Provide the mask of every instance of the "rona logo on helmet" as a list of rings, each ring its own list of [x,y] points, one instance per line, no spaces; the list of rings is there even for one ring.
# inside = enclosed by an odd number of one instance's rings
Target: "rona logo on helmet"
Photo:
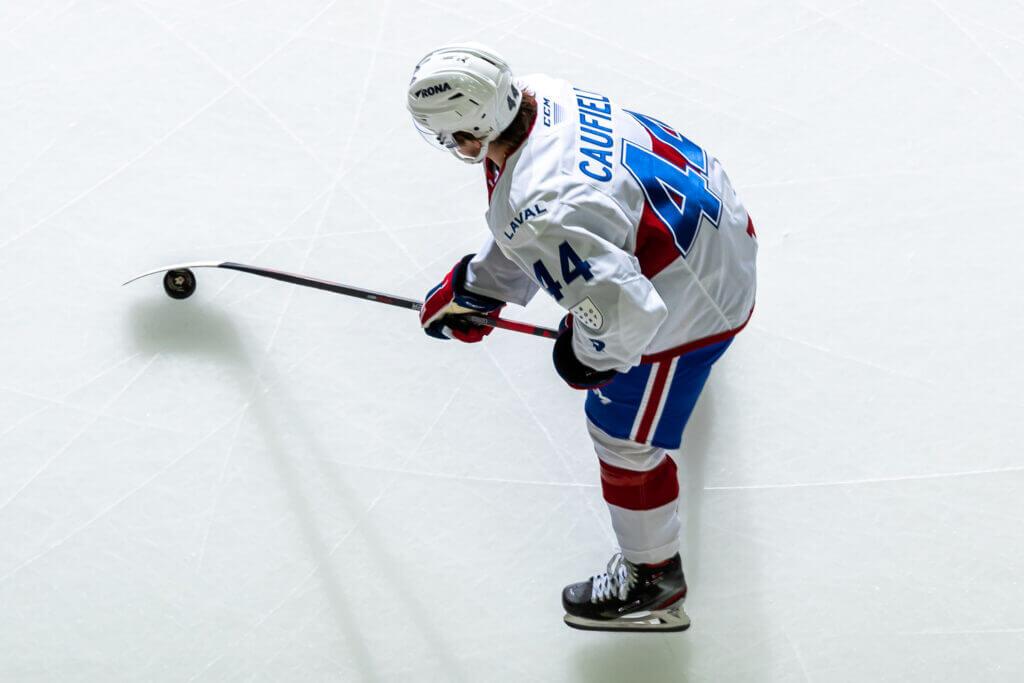
[[[447,91],[452,90],[451,85],[447,82],[439,85],[434,85],[423,88],[416,91],[415,94],[416,98],[429,97]]]
[[[486,158],[488,147],[515,120],[522,101],[522,93],[516,85],[512,72],[505,60],[491,49],[475,42],[441,46],[427,54],[415,67],[408,87],[406,104],[416,127],[427,142],[450,152],[457,158],[468,163],[480,163]],[[455,137],[459,132],[471,136],[474,144],[462,151]]]

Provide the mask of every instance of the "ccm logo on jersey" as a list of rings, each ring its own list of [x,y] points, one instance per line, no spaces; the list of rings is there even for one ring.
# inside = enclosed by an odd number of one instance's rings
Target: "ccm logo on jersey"
[[[447,81],[442,84],[429,86],[418,90],[414,93],[417,98],[430,97],[443,92],[449,91],[452,89],[450,84]]]
[[[504,232],[504,236],[511,241],[514,238],[519,227],[527,221],[545,214],[548,212],[545,202],[537,202],[532,206],[520,211],[509,223],[509,229]]]
[[[561,122],[562,118],[562,107],[557,103],[552,101],[548,98],[544,96],[542,103],[542,119],[544,127],[550,127]]]
[[[589,177],[600,182],[608,182],[612,177],[613,133],[610,100],[605,96],[575,88],[577,95],[577,103],[579,111],[580,133],[579,154],[585,158],[578,163],[579,170]],[[607,126],[601,123],[606,120]]]

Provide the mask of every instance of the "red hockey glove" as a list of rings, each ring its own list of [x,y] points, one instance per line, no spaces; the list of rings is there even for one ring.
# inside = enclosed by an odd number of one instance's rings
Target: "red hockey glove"
[[[428,292],[420,314],[421,324],[427,334],[440,339],[457,339],[462,342],[471,343],[479,342],[492,331],[492,327],[470,323],[463,316],[468,313],[484,314],[496,318],[506,302],[470,292],[465,287],[466,271],[469,263],[476,254],[468,254],[459,261],[438,285]]]
[[[571,313],[563,319],[559,326],[559,335],[554,345],[553,354],[553,360],[556,371],[563,380],[572,388],[584,390],[598,388],[607,384],[618,374],[616,370],[599,371],[583,364],[576,356],[572,348],[573,330],[572,318]]]

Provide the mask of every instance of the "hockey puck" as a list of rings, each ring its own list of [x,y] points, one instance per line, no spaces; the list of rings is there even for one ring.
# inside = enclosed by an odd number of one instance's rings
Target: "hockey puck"
[[[165,292],[172,298],[181,300],[189,297],[195,292],[196,286],[196,280],[194,275],[190,269],[177,269],[167,271],[163,279],[163,284]]]

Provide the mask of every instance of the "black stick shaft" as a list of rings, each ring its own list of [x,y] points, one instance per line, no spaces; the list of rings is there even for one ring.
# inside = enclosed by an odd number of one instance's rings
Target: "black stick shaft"
[[[244,272],[293,284],[327,291],[417,311],[421,309],[423,304],[419,301],[354,287],[315,278],[270,269],[229,262],[224,262],[218,266],[222,268]]]
[[[221,262],[218,267],[247,273],[301,286],[308,287],[416,311],[422,309],[422,302],[415,300],[296,274],[231,262]],[[500,318],[493,318],[469,313],[466,317],[475,324],[485,325],[548,338],[557,338],[557,332],[552,329]]]

